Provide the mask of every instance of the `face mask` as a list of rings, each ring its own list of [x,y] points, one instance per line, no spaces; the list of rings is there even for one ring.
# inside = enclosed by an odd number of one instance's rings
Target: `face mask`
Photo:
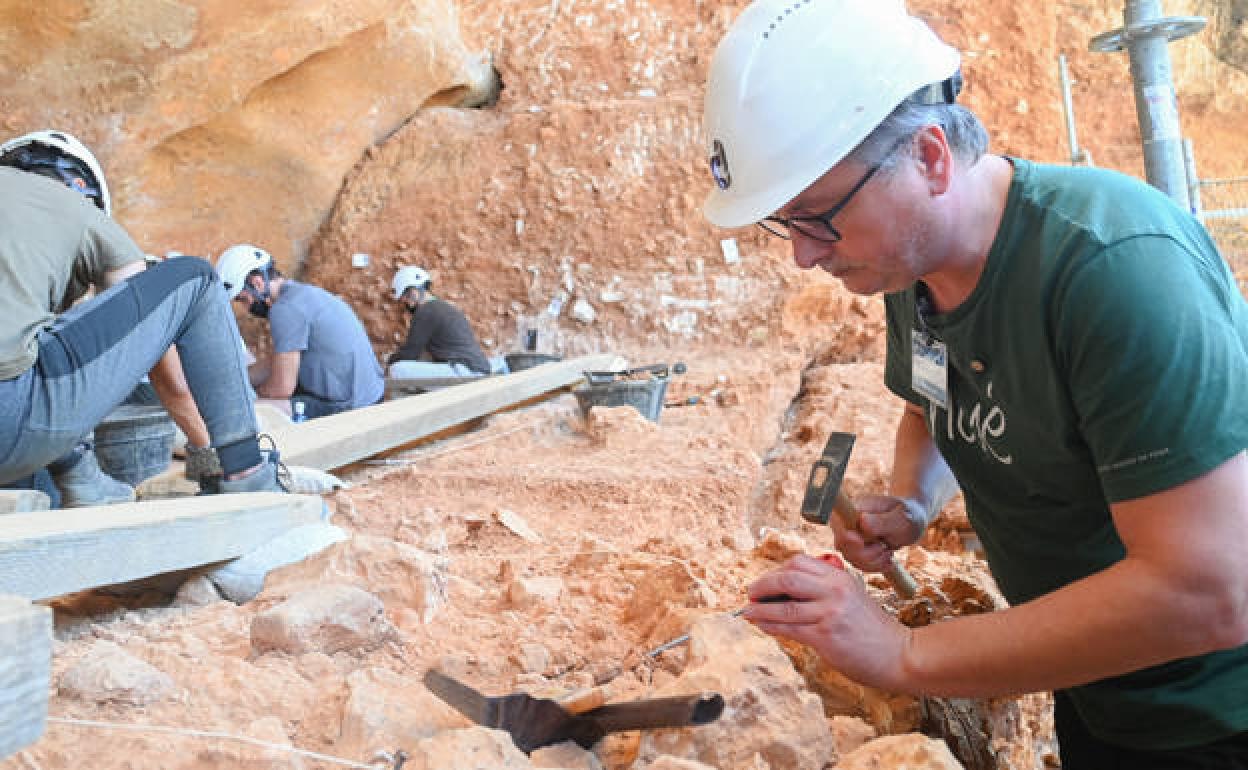
[[[243,292],[250,300],[248,307],[248,311],[252,316],[263,319],[267,319],[269,315],[269,305],[267,301],[269,294],[266,284],[266,290],[263,294],[257,293],[254,289],[249,286],[244,288]]]

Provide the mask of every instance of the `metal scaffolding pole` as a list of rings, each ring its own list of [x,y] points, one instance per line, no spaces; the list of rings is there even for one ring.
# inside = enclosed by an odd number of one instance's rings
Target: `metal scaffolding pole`
[[[1203,207],[1201,195],[1201,183],[1196,164],[1193,144],[1191,140],[1184,138],[1182,145],[1184,156],[1186,179],[1187,177],[1190,211],[1199,219],[1203,219]]]
[[[1173,79],[1168,43],[1196,33],[1205,27],[1204,17],[1162,17],[1160,0],[1127,0],[1124,16],[1125,27],[1094,37],[1090,44],[1092,52],[1115,52],[1126,49],[1129,59],[1148,182],[1163,191],[1183,207],[1190,210],[1189,188],[1184,157],[1178,108]]]
[[[1080,147],[1078,142],[1071,87],[1071,80],[1065,55],[1059,55],[1059,75],[1063,98],[1063,102],[1070,153],[1070,161],[1072,165],[1092,165],[1084,149]]]

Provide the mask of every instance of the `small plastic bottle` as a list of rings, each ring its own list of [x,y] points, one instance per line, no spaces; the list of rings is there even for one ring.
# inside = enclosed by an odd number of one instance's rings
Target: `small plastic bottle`
[[[305,403],[301,401],[295,401],[292,407],[293,411],[292,418],[292,422],[297,423],[301,423],[306,421],[305,407],[306,407]]]

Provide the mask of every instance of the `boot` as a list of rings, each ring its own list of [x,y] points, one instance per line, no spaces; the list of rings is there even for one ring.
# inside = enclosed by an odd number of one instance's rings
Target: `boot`
[[[135,492],[134,488],[105,474],[99,466],[94,452],[90,449],[86,449],[77,463],[65,470],[52,474],[52,478],[61,496],[61,508],[68,508],[104,505],[131,502],[135,501]]]
[[[211,479],[200,479],[202,493],[213,494],[220,493],[224,494],[271,491],[284,493],[288,491],[288,484],[283,481],[284,469],[280,462],[277,451],[262,452],[262,464],[257,470],[242,478],[231,480],[217,477],[213,485]]]

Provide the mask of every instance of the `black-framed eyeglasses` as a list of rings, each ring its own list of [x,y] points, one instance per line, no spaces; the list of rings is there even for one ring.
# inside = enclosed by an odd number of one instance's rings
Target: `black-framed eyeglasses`
[[[842,236],[839,230],[833,225],[831,220],[842,211],[880,168],[881,164],[877,164],[871,166],[855,186],[837,203],[829,209],[820,214],[787,218],[769,216],[758,222],[759,226],[774,236],[791,241],[793,230],[811,239],[832,243],[842,241]]]

